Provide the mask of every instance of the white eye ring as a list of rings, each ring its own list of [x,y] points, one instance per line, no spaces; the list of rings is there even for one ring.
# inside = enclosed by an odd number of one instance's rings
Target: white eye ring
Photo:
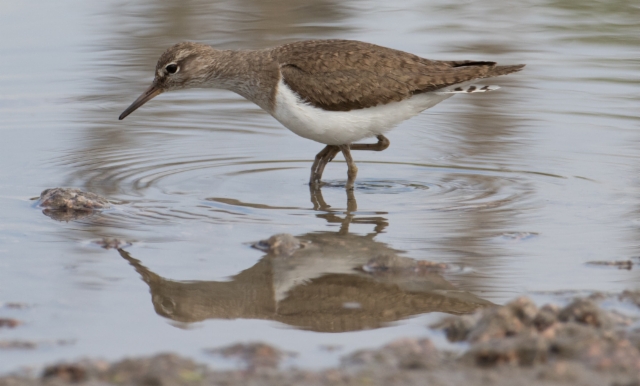
[[[179,67],[177,64],[173,63],[166,65],[165,67],[165,71],[170,74],[174,74],[179,71]]]

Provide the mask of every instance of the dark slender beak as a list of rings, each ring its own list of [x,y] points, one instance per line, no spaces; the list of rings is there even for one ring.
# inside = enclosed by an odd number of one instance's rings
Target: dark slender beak
[[[153,98],[163,92],[160,88],[157,87],[155,83],[154,83],[141,95],[125,110],[122,113],[119,117],[119,120],[122,120],[145,103]]]

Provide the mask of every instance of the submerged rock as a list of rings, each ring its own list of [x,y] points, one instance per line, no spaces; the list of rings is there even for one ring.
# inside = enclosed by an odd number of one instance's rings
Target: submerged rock
[[[77,219],[88,216],[96,211],[110,208],[111,206],[107,199],[96,194],[73,188],[51,188],[43,191],[40,196],[39,201],[39,206],[43,208],[43,213],[52,218],[61,221],[68,221]]]
[[[94,193],[86,192],[73,188],[51,188],[43,191],[40,196],[40,206],[47,209],[56,210],[98,210],[110,208],[108,200]]]

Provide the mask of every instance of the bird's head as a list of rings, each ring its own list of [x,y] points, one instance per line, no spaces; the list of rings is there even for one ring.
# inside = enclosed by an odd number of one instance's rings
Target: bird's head
[[[145,103],[161,93],[173,90],[202,86],[206,84],[207,80],[211,75],[207,60],[211,53],[216,51],[211,47],[200,43],[184,42],[175,45],[166,50],[160,57],[156,66],[154,79],[150,87],[144,92],[120,115],[119,120],[123,119]]]

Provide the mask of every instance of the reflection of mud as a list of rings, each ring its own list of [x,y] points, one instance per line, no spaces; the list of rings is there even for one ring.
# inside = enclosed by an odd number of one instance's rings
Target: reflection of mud
[[[340,232],[318,232],[275,239],[279,246],[284,245],[287,253],[268,253],[252,267],[225,281],[196,281],[182,282],[169,280],[155,274],[121,248],[119,253],[133,266],[150,288],[155,309],[158,314],[180,322],[194,322],[215,318],[248,318],[273,320],[310,330],[333,332],[349,331],[380,327],[387,323],[417,314],[436,311],[457,314],[468,313],[491,303],[466,292],[458,290],[441,276],[430,269],[407,270],[406,267],[421,265],[411,259],[399,256],[397,251],[373,239],[388,223],[384,217],[369,217],[357,218],[348,211],[344,218],[335,213],[319,214],[331,222],[342,222]],[[382,274],[371,275],[362,268],[372,261],[401,262],[401,269],[388,269]],[[375,224],[375,232],[364,236],[348,233],[348,225],[352,222]],[[286,242],[289,238],[301,240],[302,248],[288,248],[292,243]],[[355,206],[355,199],[351,195],[349,205]],[[315,195],[314,199],[322,201],[321,196]]]
[[[75,220],[89,216],[99,210],[106,209],[110,207],[108,200],[96,194],[72,188],[53,188],[42,191],[39,200],[39,206],[43,208],[43,213],[53,219],[60,221],[68,221]]]

